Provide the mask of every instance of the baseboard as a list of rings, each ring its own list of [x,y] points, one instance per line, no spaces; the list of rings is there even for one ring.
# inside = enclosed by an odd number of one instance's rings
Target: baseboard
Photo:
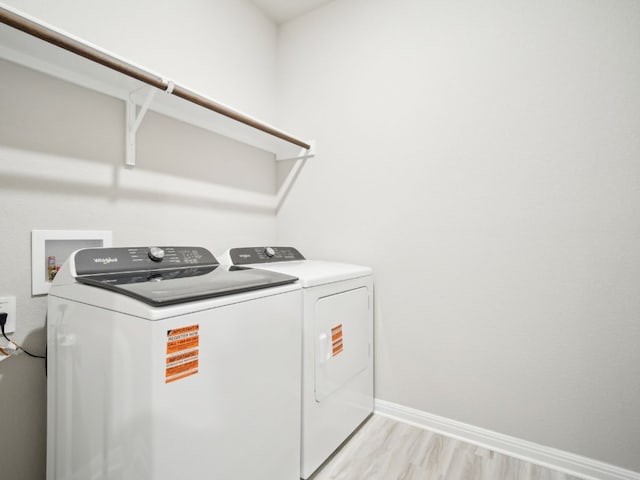
[[[585,457],[502,434],[460,422],[382,400],[375,399],[375,413],[384,416],[408,423],[448,436],[474,444],[546,467],[588,480],[640,480],[640,473],[632,471]]]

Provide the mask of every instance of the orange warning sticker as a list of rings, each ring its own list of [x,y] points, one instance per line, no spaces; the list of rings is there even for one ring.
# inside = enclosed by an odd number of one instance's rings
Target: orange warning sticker
[[[198,361],[197,359],[187,363],[166,368],[166,376],[169,377],[179,374],[183,374],[192,370],[197,370],[198,366]]]
[[[179,335],[186,334],[184,333],[196,332],[196,334],[199,329],[199,325],[193,325],[185,327],[169,330],[167,332],[167,336],[169,337],[173,337]]]
[[[339,326],[332,328],[332,342],[334,342],[342,337],[342,327],[340,324]]]
[[[171,354],[198,347],[199,345],[199,337],[196,333],[196,336],[195,336],[174,341],[167,341],[167,354]]]
[[[334,357],[343,351],[344,347],[343,346],[343,333],[342,324],[339,324],[331,329],[332,349],[332,356]]]
[[[193,350],[188,352],[170,356],[166,357],[166,363],[167,367],[174,366],[180,364],[186,363],[196,358],[198,358],[199,350]]]
[[[195,374],[199,372],[196,370],[194,371],[188,372],[183,374],[174,376],[166,379],[165,383],[170,383],[187,377]]]
[[[199,325],[192,325],[167,331],[167,338],[165,364],[165,383],[169,383],[198,373],[199,359]]]

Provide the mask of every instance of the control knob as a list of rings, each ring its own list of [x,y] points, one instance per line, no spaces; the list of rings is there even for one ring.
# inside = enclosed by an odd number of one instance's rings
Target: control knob
[[[148,256],[151,260],[155,262],[159,262],[162,261],[165,255],[165,251],[161,248],[157,247],[150,247],[148,251]]]
[[[270,258],[274,256],[276,252],[275,251],[272,247],[266,247],[264,253]]]

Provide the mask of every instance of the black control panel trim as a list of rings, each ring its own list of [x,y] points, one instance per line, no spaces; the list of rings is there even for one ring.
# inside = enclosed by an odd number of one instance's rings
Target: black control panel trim
[[[104,248],[92,248],[79,250],[74,256],[75,269],[78,276],[154,270],[163,270],[181,268],[188,268],[218,265],[219,263],[207,249],[200,247],[178,247],[174,246],[158,247],[126,247]],[[159,251],[163,252],[162,257],[158,256]]]
[[[268,263],[305,260],[305,258],[298,250],[293,247],[273,247],[263,246],[261,247],[252,247],[232,248],[229,253],[231,260],[234,265],[240,265]]]

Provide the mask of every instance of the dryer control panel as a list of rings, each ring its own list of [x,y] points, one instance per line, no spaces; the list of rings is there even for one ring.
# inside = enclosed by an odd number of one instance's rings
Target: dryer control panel
[[[218,263],[214,256],[206,249],[201,247],[177,247],[173,246],[159,247],[101,248],[91,248],[79,250],[74,257],[76,274],[80,276],[121,272],[129,272],[218,265]]]
[[[290,261],[305,260],[305,257],[296,249],[292,247],[266,247],[255,247],[233,248],[229,251],[231,262],[235,265],[241,265]]]

